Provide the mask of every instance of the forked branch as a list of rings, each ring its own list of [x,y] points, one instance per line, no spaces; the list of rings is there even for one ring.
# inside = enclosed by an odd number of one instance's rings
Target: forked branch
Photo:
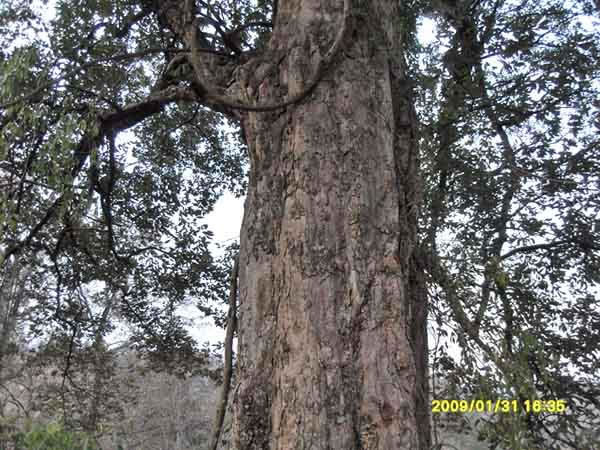
[[[186,0],[185,7],[186,24],[185,39],[190,48],[190,63],[194,71],[197,82],[203,91],[204,99],[211,103],[218,104],[224,107],[236,110],[260,112],[266,112],[284,108],[299,102],[309,95],[316,87],[341,47],[348,28],[351,5],[351,0],[344,0],[344,8],[341,26],[330,48],[318,64],[314,74],[305,88],[299,93],[280,103],[259,105],[247,104],[219,93],[221,89],[210,84],[204,75],[205,69],[203,65],[198,46],[198,25],[195,19],[194,6],[194,0]]]

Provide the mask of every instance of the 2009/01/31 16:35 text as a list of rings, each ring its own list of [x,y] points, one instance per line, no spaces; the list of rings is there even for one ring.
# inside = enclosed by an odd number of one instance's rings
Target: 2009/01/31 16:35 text
[[[566,411],[567,407],[566,401],[558,399],[554,400],[529,399],[521,401],[513,399],[507,399],[485,400],[481,399],[461,400],[454,399],[450,400],[444,399],[433,399],[431,405],[432,413],[472,413],[476,412],[481,413],[485,412],[492,413],[517,413],[521,411],[528,413],[562,413]]]

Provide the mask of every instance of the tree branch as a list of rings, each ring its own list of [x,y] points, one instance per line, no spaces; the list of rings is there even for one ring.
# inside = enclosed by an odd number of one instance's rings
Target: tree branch
[[[186,0],[185,9],[185,30],[184,39],[190,47],[191,51],[189,59],[195,73],[196,78],[202,90],[205,100],[230,109],[257,112],[266,112],[281,109],[299,102],[309,95],[319,83],[323,75],[340,49],[348,27],[351,6],[349,0],[344,0],[344,7],[342,23],[332,45],[325,55],[319,62],[313,76],[303,91],[280,103],[273,104],[257,105],[246,104],[219,93],[221,89],[208,83],[204,75],[205,69],[199,56],[198,39],[197,35],[198,29],[193,10],[194,0]]]
[[[217,406],[213,428],[210,449],[217,450],[218,445],[222,430],[231,382],[233,368],[233,352],[232,348],[234,333],[237,327],[237,281],[239,269],[239,253],[234,258],[234,263],[231,274],[229,300],[229,307],[225,343],[224,341],[225,353],[225,359],[223,377],[223,384],[219,401]]]
[[[559,241],[555,241],[548,243],[525,246],[521,247],[511,250],[504,254],[499,257],[502,260],[509,258],[514,255],[520,253],[527,253],[542,249],[549,249],[574,242],[570,240],[561,240]]]
[[[128,105],[117,111],[106,112],[97,116],[97,134],[88,133],[84,135],[75,148],[73,156],[73,164],[70,175],[71,180],[75,178],[81,171],[93,149],[100,145],[105,137],[115,134],[139,123],[148,117],[159,112],[168,104],[178,100],[189,101],[195,101],[196,97],[189,90],[182,88],[170,88],[166,90],[153,93],[144,101]],[[43,217],[30,231],[26,237],[10,246],[0,255],[0,265],[13,254],[17,254],[30,244],[47,223],[55,217],[59,210],[62,203],[66,200],[68,192],[59,196],[50,206]]]

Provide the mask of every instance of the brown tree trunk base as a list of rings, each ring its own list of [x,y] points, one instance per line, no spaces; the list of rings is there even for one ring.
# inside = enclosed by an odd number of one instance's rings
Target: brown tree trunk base
[[[418,449],[421,426],[417,425],[418,374],[423,377],[422,348],[415,348],[412,304],[416,296],[411,280],[411,261],[416,239],[416,212],[419,199],[414,122],[410,93],[403,69],[400,14],[395,0],[361,2],[352,9],[351,28],[346,44],[313,93],[300,103],[279,112],[247,114],[243,122],[251,160],[251,174],[241,239],[238,380],[234,390],[233,449]],[[276,73],[248,86],[249,95],[270,101],[302,89],[302,84],[330,43],[343,14],[341,1],[292,0],[280,3],[272,47],[290,49]]]

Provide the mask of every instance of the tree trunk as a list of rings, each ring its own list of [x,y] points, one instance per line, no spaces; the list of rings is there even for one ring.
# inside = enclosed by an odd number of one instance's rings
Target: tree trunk
[[[234,390],[233,445],[234,449],[415,449],[427,441],[428,417],[417,419],[416,405],[423,402],[422,382],[427,369],[424,364],[423,311],[414,314],[410,303],[422,302],[412,266],[416,236],[416,216],[419,197],[413,108],[403,62],[402,17],[396,0],[354,1],[345,44],[314,91],[298,104],[272,113],[247,113],[242,119],[251,159],[250,180],[241,237],[238,375]],[[270,50],[286,49],[276,71],[245,87],[248,94],[259,102],[273,102],[301,92],[343,21],[342,0],[281,0]]]

